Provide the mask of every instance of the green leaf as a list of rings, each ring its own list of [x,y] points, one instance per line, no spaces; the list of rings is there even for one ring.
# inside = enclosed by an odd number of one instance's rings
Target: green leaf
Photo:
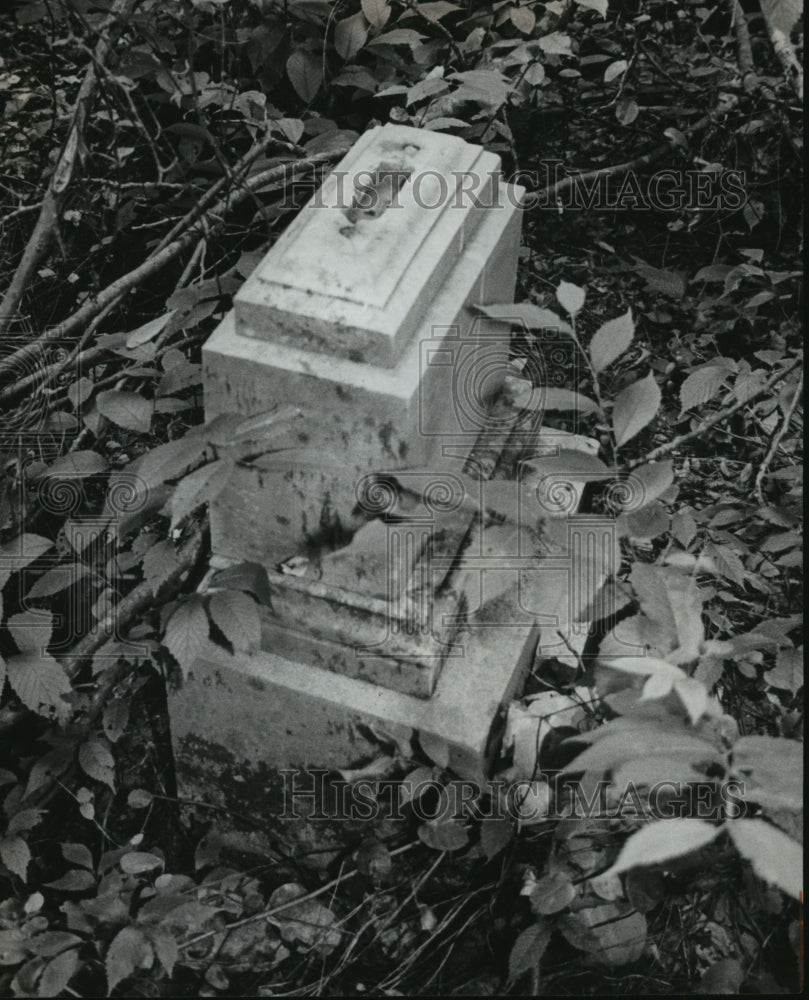
[[[647,922],[643,915],[632,911],[626,903],[607,902],[598,906],[588,907],[573,913],[563,915],[559,922],[559,928],[567,941],[580,950],[584,951],[594,964],[610,968],[629,964],[637,961],[643,953],[647,934]]]
[[[6,868],[25,882],[27,877],[27,868],[31,858],[31,852],[25,840],[18,836],[0,837],[0,859]]]
[[[200,435],[190,435],[153,448],[127,467],[126,471],[133,473],[143,480],[147,488],[152,489],[164,482],[179,477],[192,465],[198,464],[204,455],[207,445],[206,439]]]
[[[174,936],[166,931],[160,930],[152,932],[152,943],[156,954],[167,975],[171,977],[174,967],[179,956],[179,948],[178,943]]]
[[[440,820],[429,820],[421,824],[417,831],[419,839],[427,846],[436,851],[453,851],[461,849],[467,846],[469,842],[469,834],[462,822],[452,819]]]
[[[285,941],[293,943],[300,942],[309,947],[315,947],[322,953],[328,953],[340,944],[342,936],[338,928],[333,926],[336,920],[334,913],[316,900],[311,899],[294,902],[300,897],[307,895],[306,890],[298,883],[288,883],[277,888],[271,895],[268,902],[270,908],[275,910],[284,907],[283,911],[278,913],[276,918],[280,932]]]
[[[54,544],[50,540],[38,535],[25,533],[14,538],[0,546],[0,588],[4,585],[12,573],[30,564],[51,548]]]
[[[574,0],[578,5],[586,9],[591,9],[600,14],[602,18],[606,18],[608,7],[608,0]]]
[[[160,333],[174,313],[174,309],[168,312],[150,321],[129,333],[126,339],[126,347],[130,349],[135,348],[144,344],[151,340]]]
[[[151,953],[151,947],[142,931],[133,926],[122,928],[112,941],[107,951],[105,963],[109,994],[122,981],[131,975]]]
[[[577,892],[569,877],[562,872],[556,872],[545,876],[538,881],[532,890],[530,900],[533,911],[539,915],[550,915],[562,911],[575,899]]]
[[[45,884],[47,887],[63,892],[79,892],[84,891],[96,885],[96,879],[92,872],[84,869],[72,869],[56,880]]]
[[[88,776],[105,784],[114,790],[115,786],[114,777],[114,758],[105,742],[98,740],[91,740],[84,743],[79,747],[78,760],[82,769]]]
[[[746,796],[766,807],[779,808],[801,809],[803,805],[803,745],[795,740],[760,735],[740,737],[734,745],[732,752],[732,771],[744,780]]]
[[[103,473],[108,467],[107,461],[97,452],[90,450],[70,452],[55,461],[43,474],[43,476],[63,476],[71,478],[78,478]]]
[[[187,676],[196,658],[206,646],[209,632],[208,619],[203,607],[202,598],[198,595],[193,595],[190,599],[179,605],[167,623],[163,642],[177,661],[185,678]]]
[[[711,400],[725,383],[729,375],[728,371],[717,366],[707,365],[691,373],[682,384],[680,390],[681,413],[702,405]]]
[[[361,5],[362,11],[369,23],[375,27],[380,28],[384,27],[391,15],[391,9],[389,0],[361,0]]]
[[[175,487],[170,503],[172,530],[185,517],[203,503],[212,501],[224,490],[235,468],[235,462],[229,458],[214,461],[205,465],[186,476]]]
[[[36,599],[51,596],[64,590],[88,576],[90,572],[87,566],[83,563],[75,561],[52,568],[39,577],[26,595],[26,599]]]
[[[171,540],[166,539],[149,548],[143,558],[143,568],[144,578],[151,588],[153,594],[157,593],[162,585],[166,582],[179,567],[179,563],[175,546]]]
[[[96,398],[96,405],[100,413],[114,424],[124,429],[139,433],[148,433],[150,429],[153,410],[153,402],[134,392],[118,390],[108,390],[98,394]]]
[[[317,94],[321,86],[323,77],[321,59],[312,52],[308,52],[300,48],[295,48],[286,63],[286,72],[293,87],[300,98],[304,103],[309,104]]]
[[[626,126],[631,125],[638,117],[640,110],[638,103],[633,99],[623,95],[617,102],[615,115],[616,119],[621,125]]]
[[[778,828],[760,819],[741,819],[729,821],[726,825],[734,844],[741,855],[750,861],[756,874],[761,878],[773,884],[793,897],[800,898],[803,892],[803,847]]]
[[[642,430],[656,415],[660,406],[661,394],[656,382],[651,373],[647,377],[632,384],[621,392],[615,402],[612,419],[616,441],[616,445],[620,447]]]
[[[719,834],[722,828],[700,820],[675,818],[655,821],[637,831],[625,843],[616,861],[609,870],[610,874],[617,875],[639,866],[655,865],[700,849],[713,841]]]
[[[509,303],[497,305],[477,306],[476,309],[484,315],[492,319],[508,322],[514,325],[524,326],[530,330],[553,330],[566,333],[572,333],[572,328],[569,323],[552,311],[527,302],[521,303]]]
[[[541,960],[547,948],[551,935],[551,925],[544,921],[539,921],[522,931],[516,940],[509,955],[509,981],[513,982],[526,972],[534,968]]]
[[[564,769],[566,773],[590,771],[604,773],[626,762],[647,754],[659,753],[661,748],[661,725],[638,725],[626,731],[610,729],[609,734],[599,739],[581,753]],[[695,766],[718,760],[718,752],[708,743],[695,735],[684,731],[665,734],[665,750],[679,761],[685,758]]]
[[[589,350],[591,360],[594,370],[598,373],[607,367],[625,352],[632,342],[635,328],[630,308],[625,314],[603,324],[592,337]]]
[[[556,295],[557,299],[568,314],[574,317],[580,311],[584,304],[585,298],[585,290],[576,285],[568,282],[562,281],[557,288]]]
[[[738,994],[745,977],[744,969],[735,958],[717,960],[704,972],[695,990],[696,994],[717,996]]]
[[[360,11],[337,22],[335,26],[334,39],[335,49],[344,60],[349,61],[354,58],[364,45],[368,35],[364,14]]]
[[[79,953],[76,948],[72,948],[54,957],[44,968],[38,986],[38,996],[42,998],[58,997],[64,990],[79,968]]]
[[[93,858],[89,849],[84,844],[78,843],[65,842],[60,845],[63,857],[71,863],[90,870],[94,868]]]
[[[52,630],[53,616],[50,612],[32,611],[27,611],[8,618],[7,625],[17,646],[21,652],[32,653],[37,653],[45,648],[49,644]]]
[[[645,507],[661,496],[672,484],[674,480],[673,464],[671,460],[660,462],[653,462],[640,466],[633,470],[631,484],[638,495],[637,499],[627,505],[633,513]]]
[[[227,590],[214,593],[210,599],[209,612],[213,621],[236,650],[251,652],[259,647],[261,636],[261,624],[257,604],[252,597],[238,590]]]
[[[14,691],[26,707],[39,714],[48,715],[54,714],[61,720],[66,719],[70,712],[69,706],[62,697],[71,693],[72,688],[62,666],[47,653],[26,652],[8,659],[7,668],[8,681]]]
[[[515,408],[528,411],[539,411],[560,412],[573,411],[582,415],[599,412],[598,404],[592,399],[572,390],[550,386],[543,386],[535,387],[526,382],[523,390],[515,394],[514,401]]]
[[[765,676],[766,683],[780,690],[786,690],[795,695],[804,685],[803,645],[797,649],[782,648],[778,650],[775,667],[768,671]]]
[[[255,562],[244,562],[219,571],[211,582],[211,586],[218,588],[244,591],[250,594],[262,605],[271,606],[271,595],[268,577],[266,568],[262,564]]]
[[[498,818],[483,818],[480,829],[480,845],[487,860],[490,860],[502,851],[511,841],[514,834],[514,827],[510,818],[506,817]]]
[[[156,855],[146,852],[128,852],[121,857],[119,861],[121,869],[125,874],[134,875],[142,874],[163,866],[164,864],[163,860]]]
[[[131,808],[138,809],[147,807],[153,802],[153,795],[149,792],[142,789],[134,789],[129,794],[127,800],[127,805]]]
[[[629,63],[625,60],[618,60],[611,63],[606,69],[604,74],[603,81],[606,85],[610,83],[626,72]]]

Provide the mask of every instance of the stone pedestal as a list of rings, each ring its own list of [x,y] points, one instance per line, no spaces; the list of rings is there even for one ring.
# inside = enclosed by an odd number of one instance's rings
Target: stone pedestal
[[[298,449],[257,459],[239,473],[211,508],[212,546],[218,562],[259,561],[268,569],[273,607],[264,612],[262,650],[252,655],[218,654],[198,661],[185,683],[169,695],[180,792],[240,812],[261,811],[281,769],[353,766],[376,756],[386,740],[412,750],[418,741],[445,746],[448,765],[465,777],[483,782],[498,744],[500,707],[517,692],[540,642],[559,647],[553,631],[570,625],[571,540],[544,562],[533,551],[510,551],[485,517],[487,480],[508,437],[526,429],[499,413],[495,400],[508,368],[510,325],[481,319],[475,306],[513,299],[520,232],[519,189],[507,189],[498,178],[499,159],[454,137],[391,125],[366,133],[288,229],[235,298],[234,308],[203,348],[206,416],[261,413],[274,406],[297,406],[305,415],[284,443]],[[302,576],[284,575],[281,564],[295,556],[309,558]]]

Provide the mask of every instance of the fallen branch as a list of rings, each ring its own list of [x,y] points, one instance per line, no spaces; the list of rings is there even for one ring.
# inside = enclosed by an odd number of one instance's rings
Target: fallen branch
[[[784,368],[773,375],[749,396],[721,410],[702,421],[695,429],[679,436],[653,450],[646,455],[630,462],[628,466],[630,470],[658,459],[675,451],[689,441],[702,436],[710,429],[727,419],[754,400],[767,392],[790,372],[802,363],[802,358],[795,358]]]
[[[276,181],[286,179],[289,171],[292,175],[290,181],[296,180],[298,174],[318,165],[331,162],[340,157],[343,153],[334,152],[317,154],[293,163],[283,164],[253,175],[245,181],[242,188],[220,200],[207,211],[202,218],[171,242],[148,257],[142,264],[114,281],[65,320],[39,335],[36,339],[0,360],[0,377],[12,375],[24,363],[34,358],[38,349],[43,345],[68,338],[104,308],[160,271],[203,235],[207,225],[209,233],[214,233],[225,226],[225,212],[235,207],[261,188]]]
[[[784,415],[783,421],[774,436],[757,474],[754,487],[756,496],[760,503],[764,503],[763,488],[763,482],[767,474],[768,469],[777,451],[779,445],[789,427],[793,415],[796,409],[802,394],[804,377],[802,370],[801,372],[795,393]]]
[[[124,18],[134,4],[134,0],[115,0],[109,19],[100,29],[100,37],[95,49],[93,60],[87,68],[78,92],[68,133],[42,201],[38,218],[0,307],[0,336],[7,331],[17,313],[30,281],[47,252],[58,226],[62,208],[83,140],[84,127],[94,95],[98,78],[96,67],[105,61],[118,35],[114,27],[122,28]]]
[[[603,177],[617,177],[634,170],[644,169],[662,157],[678,144],[678,139],[668,137],[666,141],[650,151],[630,161],[581,173],[575,173],[541,189],[528,193],[527,198],[529,206],[546,203],[546,199],[557,197],[572,186],[597,180]],[[713,120],[709,114],[701,118],[689,129],[684,134],[688,136],[696,135],[707,127]]]
[[[739,66],[743,79],[749,74],[755,74],[755,67],[749,32],[744,12],[739,0],[727,0],[735,33]]]

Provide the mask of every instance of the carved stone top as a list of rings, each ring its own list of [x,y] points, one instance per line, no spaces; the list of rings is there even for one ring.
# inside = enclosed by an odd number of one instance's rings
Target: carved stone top
[[[499,157],[453,136],[391,124],[365,132],[283,234],[234,299],[237,333],[371,364],[393,367],[411,340],[436,293],[478,225],[486,208],[497,204]]]

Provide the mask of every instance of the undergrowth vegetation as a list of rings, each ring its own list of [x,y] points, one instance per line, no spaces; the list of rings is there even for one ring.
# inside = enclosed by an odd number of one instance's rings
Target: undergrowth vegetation
[[[20,0],[0,17],[9,44],[1,62],[0,307],[0,737],[2,743],[0,840],[0,989],[12,996],[331,995],[354,994],[792,992],[799,987],[802,812],[802,388],[801,308],[802,6],[795,0],[620,0]],[[486,818],[485,802],[453,818],[430,819],[434,798],[454,788],[444,746],[390,746],[345,780],[402,779],[404,820],[374,824],[323,865],[279,847],[261,866],[239,868],[220,848],[224,818],[211,809],[207,831],[182,825],[172,766],[164,692],[211,645],[226,653],[257,648],[270,584],[258,564],[211,569],[206,509],[239,465],[256,461],[281,475],[297,460],[288,438],[297,410],[203,421],[200,349],[245,279],[323,177],[368,126],[389,121],[455,134],[500,154],[505,174],[527,187],[517,302],[483,310],[515,328],[510,405],[567,437],[559,458],[536,471],[568,485],[551,491],[546,541],[574,502],[614,517],[620,546],[612,580],[590,599],[588,644],[536,662],[522,698],[508,708],[499,778],[522,787],[517,817]],[[527,530],[507,504],[490,512],[492,534]],[[584,818],[582,795],[612,818]]]

